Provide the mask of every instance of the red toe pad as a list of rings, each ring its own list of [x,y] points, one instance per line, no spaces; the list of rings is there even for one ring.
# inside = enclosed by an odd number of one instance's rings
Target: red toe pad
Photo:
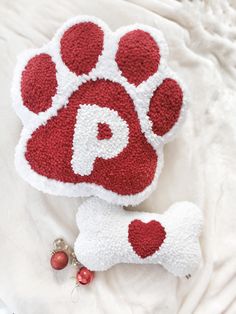
[[[69,28],[64,34],[61,40],[61,51],[62,59],[67,66],[70,70],[78,75],[84,74],[88,74],[95,66],[98,60],[99,56],[102,52],[104,35],[103,32],[99,26],[91,22],[86,22],[77,24]]]
[[[52,104],[52,97],[55,95],[57,86],[56,73],[56,68],[54,63],[51,58],[48,54],[39,54],[34,57],[29,61],[24,70],[22,74],[21,83],[21,93],[24,105],[31,111],[37,114],[42,111],[46,111]]]
[[[159,48],[154,40],[151,35],[146,32],[142,30],[133,30],[124,35],[120,40],[118,50],[116,56],[116,61],[122,73],[127,79],[131,83],[137,86],[141,83],[146,80],[157,71],[160,59]]]
[[[178,120],[183,100],[183,93],[180,87],[176,81],[172,79],[165,79],[161,85],[157,88],[151,100],[150,107],[148,115],[151,120],[153,124],[153,132],[157,135],[162,136],[170,130]]]

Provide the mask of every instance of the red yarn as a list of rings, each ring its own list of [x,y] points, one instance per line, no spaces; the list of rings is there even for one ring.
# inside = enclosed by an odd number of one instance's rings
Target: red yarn
[[[70,98],[67,106],[59,110],[57,116],[53,117],[44,125],[35,130],[27,144],[27,149],[25,156],[30,165],[35,172],[52,179],[63,182],[70,182],[74,183],[83,182],[95,183],[122,195],[131,195],[143,191],[153,180],[157,165],[157,155],[153,148],[147,141],[142,132],[136,111],[132,100],[125,90],[120,84],[105,80],[98,80],[96,81],[89,81],[80,86],[78,90],[74,92]],[[85,176],[81,176],[74,173],[71,166],[72,152],[72,143],[77,112],[80,104],[90,104],[90,103],[116,110],[119,114],[127,123],[129,127],[129,142],[125,149],[115,158],[105,160],[101,158],[96,159],[91,175]]]
[[[99,123],[98,126],[98,133],[97,138],[98,140],[109,139],[112,137],[112,132],[108,124],[104,123]]]
[[[22,74],[21,83],[21,93],[24,105],[31,111],[37,114],[42,111],[46,111],[50,107],[52,103],[52,97],[55,95],[57,86],[56,73],[56,68],[50,56],[46,54],[39,54],[31,59],[26,66]]]
[[[153,124],[152,129],[154,133],[161,136],[168,132],[178,120],[183,100],[183,95],[182,91],[180,87],[176,81],[172,79],[165,79],[161,85],[157,88],[151,100],[148,114]]]
[[[142,258],[145,258],[152,255],[157,251],[158,251],[164,240],[165,240],[166,234],[164,227],[157,221],[153,220],[147,223],[141,221],[136,219],[132,221],[129,225],[128,236],[128,240],[136,254]]]
[[[132,195],[141,192],[152,183],[158,165],[158,157],[155,150],[148,142],[141,129],[140,122],[131,97],[120,84],[104,79],[88,81],[80,86],[70,97],[67,105],[60,109],[57,114],[35,130],[28,141],[25,156],[31,167],[35,172],[50,179],[65,183],[94,183],[121,195]],[[73,139],[77,113],[82,104],[95,104],[99,106],[114,109],[127,124],[129,128],[128,145],[116,157],[108,159],[99,158],[95,160],[93,170],[90,175],[83,176],[74,173],[71,163],[73,152]],[[158,70],[160,59],[159,48],[151,35],[143,30],[133,30],[124,35],[120,40],[115,59],[122,73],[130,83],[137,85],[146,80]],[[102,29],[97,25],[91,22],[83,22],[70,27],[61,38],[60,45],[62,59],[68,68],[78,75],[87,74],[95,67],[99,57],[102,53],[104,37]],[[41,53],[30,60],[22,73],[21,90],[24,105],[35,114],[48,109],[52,104],[52,98],[56,93],[57,88],[56,73],[56,67],[49,55]],[[159,135],[163,135],[168,132],[178,119],[182,105],[183,97],[182,91],[178,84],[172,79],[165,79],[153,94],[148,115],[153,124],[153,132]],[[112,131],[106,123],[99,123],[97,137],[100,140],[112,138]]]
[[[99,55],[101,55],[103,47],[103,39],[104,35],[103,32],[99,26],[91,22],[83,22],[75,25],[68,29],[64,34],[61,40],[61,51],[62,59],[69,69],[74,72],[78,75],[84,74],[88,74],[95,66],[98,60]]]
[[[116,61],[122,73],[127,79],[131,83],[135,84],[136,86],[146,80],[157,71],[160,59],[159,48],[154,40],[150,34],[141,30],[133,30],[126,34],[120,39],[119,46],[116,56]]]

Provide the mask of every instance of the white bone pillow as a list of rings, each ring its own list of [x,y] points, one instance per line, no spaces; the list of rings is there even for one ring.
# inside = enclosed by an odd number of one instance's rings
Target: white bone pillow
[[[77,215],[77,223],[80,233],[75,243],[74,247],[76,256],[80,262],[90,269],[96,271],[104,271],[116,264],[121,263],[150,264],[159,264],[176,276],[185,276],[193,273],[199,265],[201,258],[201,253],[199,243],[199,236],[202,226],[202,215],[200,209],[192,203],[188,202],[178,202],[174,204],[163,214],[128,211],[119,206],[113,205],[94,197],[84,202],[79,208]]]
[[[182,122],[185,110],[186,98],[181,82],[167,65],[168,48],[161,32],[151,27],[137,24],[123,27],[113,33],[104,22],[89,16],[80,16],[70,20],[63,25],[49,43],[38,49],[29,50],[19,58],[14,77],[12,92],[13,105],[23,124],[23,130],[16,151],[15,161],[17,170],[24,179],[41,191],[58,195],[73,196],[97,196],[109,202],[122,205],[135,205],[146,199],[155,188],[163,163],[163,144],[172,139]]]

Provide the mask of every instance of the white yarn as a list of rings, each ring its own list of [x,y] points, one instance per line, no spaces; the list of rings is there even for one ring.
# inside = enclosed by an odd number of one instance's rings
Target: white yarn
[[[163,214],[129,211],[124,210],[122,207],[110,204],[97,198],[93,197],[86,201],[79,207],[77,215],[77,223],[80,233],[74,245],[75,253],[79,261],[88,268],[95,271],[104,271],[116,264],[121,263],[150,264],[160,264],[170,272],[176,276],[185,276],[194,272],[198,266],[201,259],[201,252],[198,238],[202,227],[203,221],[201,211],[195,204],[188,202],[179,202],[175,203]],[[152,255],[145,258],[141,258],[136,254],[128,240],[128,226],[135,218],[146,223],[153,220],[160,222],[164,228],[166,233],[166,237],[163,243],[158,250]]]
[[[138,24],[122,27],[115,32],[112,32],[105,23],[94,17],[88,16],[80,16],[71,19],[62,26],[50,42],[46,45],[39,49],[30,50],[19,57],[15,71],[12,89],[12,98],[14,109],[22,121],[24,127],[21,134],[20,140],[16,148],[15,159],[16,168],[20,175],[28,182],[36,188],[44,192],[56,195],[62,195],[72,197],[95,195],[109,202],[121,205],[134,205],[138,204],[148,197],[156,186],[159,175],[163,165],[163,145],[167,142],[172,139],[184,119],[186,107],[186,93],[182,83],[167,65],[166,60],[168,53],[167,45],[161,32],[149,26]],[[152,145],[158,156],[158,166],[152,182],[142,191],[133,195],[121,195],[94,183],[67,183],[48,178],[39,174],[33,170],[25,157],[27,143],[36,129],[46,124],[49,119],[57,115],[59,109],[68,104],[69,98],[82,84],[90,80],[95,80],[98,79],[105,79],[120,83],[132,99],[134,103],[135,109],[138,115],[141,128],[148,142]],[[150,33],[159,46],[161,59],[157,72],[137,87],[129,83],[126,78],[122,76],[120,71],[115,61],[115,56],[120,38],[127,32],[137,29],[140,29]],[[87,75],[78,76],[70,71],[63,62],[60,53],[60,41],[65,31],[75,24],[90,21],[98,25],[104,31],[104,47],[101,55],[95,68]],[[21,76],[29,60],[33,57],[42,53],[46,53],[50,55],[56,66],[57,71],[56,76],[58,85],[56,94],[52,99],[52,106],[44,112],[37,114],[33,113],[24,106],[21,94]],[[153,133],[152,128],[152,123],[147,114],[151,97],[158,86],[162,83],[165,78],[171,78],[176,80],[183,90],[183,104],[178,121],[171,130],[161,137]],[[72,159],[72,168],[76,169]]]

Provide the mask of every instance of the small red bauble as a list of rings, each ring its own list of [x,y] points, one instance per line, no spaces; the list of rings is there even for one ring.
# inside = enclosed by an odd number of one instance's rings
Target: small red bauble
[[[93,280],[94,276],[94,272],[92,271],[91,271],[85,267],[81,267],[79,271],[77,273],[76,277],[77,283],[79,283],[83,285],[85,285],[89,283]]]
[[[51,258],[51,265],[55,270],[59,270],[63,269],[67,266],[68,262],[69,259],[67,254],[63,251],[58,251],[54,253],[53,254]]]

